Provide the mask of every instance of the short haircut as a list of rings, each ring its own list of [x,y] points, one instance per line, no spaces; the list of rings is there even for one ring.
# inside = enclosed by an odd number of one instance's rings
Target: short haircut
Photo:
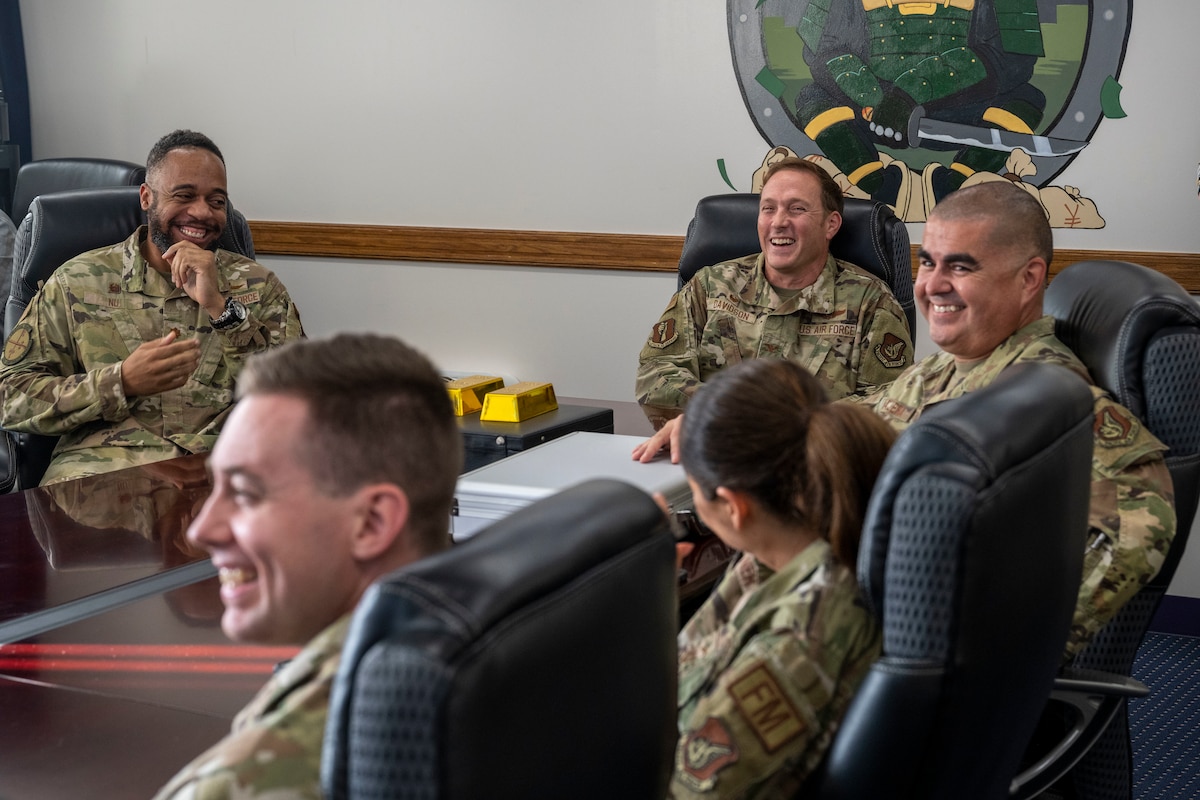
[[[167,134],[158,140],[151,149],[147,157],[146,164],[147,173],[153,172],[171,151],[178,149],[201,149],[209,151],[217,157],[224,166],[225,161],[220,150],[214,142],[204,134],[192,130],[179,129]]]
[[[463,444],[445,382],[427,358],[396,338],[371,334],[340,334],[328,339],[295,341],[251,357],[239,377],[236,392],[238,400],[253,395],[277,394],[299,398],[307,405],[307,429],[295,448],[323,492],[341,497],[371,483],[389,482],[402,488],[410,501],[410,526],[418,547],[426,554],[441,549],[447,544],[454,490],[463,459]]]
[[[822,204],[827,213],[836,211],[840,214],[844,214],[844,197],[842,191],[836,182],[824,168],[812,161],[796,157],[787,157],[771,165],[767,170],[764,176],[763,185],[764,189],[773,177],[780,172],[790,170],[811,174],[819,181],[821,189]]]
[[[802,526],[829,541],[839,561],[854,569],[865,511],[876,477],[895,436],[891,427],[867,408],[845,403],[830,403],[820,381],[795,362],[771,359],[759,359],[738,363],[719,372],[698,389],[688,405],[681,433],[681,461],[686,472],[708,499],[715,498],[718,486],[747,492],[777,519]]]
[[[1028,192],[1006,180],[985,182],[958,189],[939,201],[928,214],[928,220],[957,221],[971,221],[991,225],[989,241],[994,247],[1007,248],[1024,244],[1032,251],[1032,255],[1040,256],[1049,267],[1053,254],[1053,237],[1046,210],[1038,199]]]

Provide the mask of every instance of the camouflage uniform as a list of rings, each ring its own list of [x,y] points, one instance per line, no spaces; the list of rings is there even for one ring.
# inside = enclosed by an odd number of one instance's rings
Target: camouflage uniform
[[[234,798],[283,800],[320,799],[320,759],[332,685],[351,617],[348,613],[316,636],[295,658],[283,665],[234,720],[231,733],[180,771],[156,796],[156,800],[230,800]]]
[[[217,250],[218,287],[223,296],[239,299],[248,310],[247,321],[232,330],[214,331],[208,313],[143,259],[139,248],[147,233],[145,225],[124,242],[83,254],[62,265],[41,288],[6,342],[0,368],[0,426],[16,431],[61,436],[43,484],[211,449],[232,402],[234,380],[247,356],[303,335],[298,312],[278,278],[264,267],[235,253]],[[139,344],[162,337],[175,328],[180,338],[197,337],[202,341],[200,363],[187,385],[158,395],[126,398],[121,384],[120,365]]]
[[[835,561],[829,542],[818,539],[776,574],[746,554],[733,563],[715,590],[679,634],[679,732],[671,790],[672,798],[790,798],[823,758],[849,702],[881,649],[878,624],[861,604],[853,572]]]
[[[1161,568],[1175,531],[1173,488],[1162,454],[1166,449],[1131,412],[1114,401],[1105,391],[1093,385],[1095,416],[1095,445],[1092,466],[1092,490],[1083,579],[1065,657],[1073,657],[1114,614]],[[923,360],[884,390],[863,400],[897,429],[904,429],[928,406],[986,386],[1009,364],[1034,361],[1061,364],[1093,383],[1085,366],[1053,333],[1054,319],[1046,316],[1017,331],[986,359],[963,370],[956,366],[953,356],[941,353]]]
[[[701,382],[727,365],[754,358],[793,359],[817,376],[833,398],[869,393],[889,383],[913,362],[911,341],[905,313],[882,281],[853,265],[830,257],[815,283],[784,299],[765,279],[763,255],[759,254],[702,269],[673,297],[640,353],[636,385],[637,400],[656,428],[680,413]]]

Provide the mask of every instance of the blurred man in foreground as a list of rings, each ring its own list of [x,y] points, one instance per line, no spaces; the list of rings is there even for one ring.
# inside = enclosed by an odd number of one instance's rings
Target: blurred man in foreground
[[[238,384],[238,402],[209,460],[214,485],[212,494],[187,533],[192,542],[208,550],[220,574],[224,632],[238,642],[305,645],[296,657],[282,666],[236,719],[229,735],[182,770],[157,796],[163,798],[320,797],[319,764],[330,691],[352,611],[368,586],[381,575],[448,547],[451,504],[462,457],[461,439],[442,378],[422,355],[395,339],[369,335],[341,335],[327,340],[298,342],[250,360]]]

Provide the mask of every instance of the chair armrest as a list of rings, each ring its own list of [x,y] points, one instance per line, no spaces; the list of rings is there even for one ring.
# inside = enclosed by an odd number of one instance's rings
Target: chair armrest
[[[16,446],[12,435],[9,431],[0,429],[0,494],[6,494],[16,490],[17,484],[17,463]]]
[[[1064,728],[1058,741],[1045,754],[1015,777],[1010,786],[1010,797],[1019,800],[1036,797],[1065,775],[1095,743],[1127,699],[1147,696],[1149,689],[1142,682],[1127,676],[1095,670],[1064,668],[1056,679],[1042,724],[1046,724],[1056,714],[1064,719]]]

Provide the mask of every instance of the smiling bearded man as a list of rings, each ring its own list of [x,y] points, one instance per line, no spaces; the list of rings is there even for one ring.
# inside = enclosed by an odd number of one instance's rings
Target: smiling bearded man
[[[235,379],[247,357],[304,335],[297,310],[277,276],[254,261],[217,246],[228,223],[228,193],[223,155],[204,134],[180,130],[163,137],[150,151],[140,200],[149,220],[123,242],[79,255],[58,268],[34,297],[6,343],[0,367],[0,426],[14,431],[60,437],[43,484],[211,450],[229,409]]]

